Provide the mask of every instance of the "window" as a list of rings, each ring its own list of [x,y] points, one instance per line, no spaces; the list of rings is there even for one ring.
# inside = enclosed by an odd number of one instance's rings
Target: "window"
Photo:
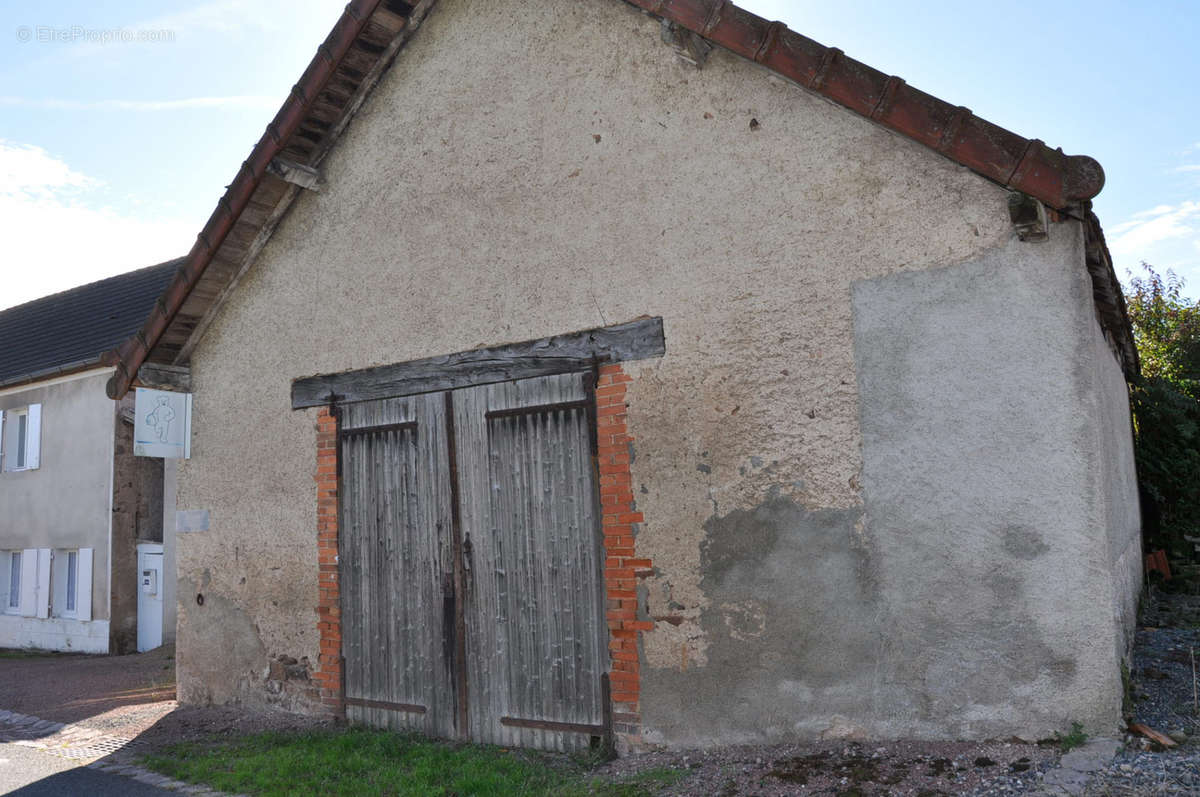
[[[91,620],[92,566],[93,548],[79,548],[77,549],[54,549],[49,575],[52,594],[50,598],[50,612],[53,616],[81,620]]]
[[[20,589],[21,563],[22,552],[18,551],[13,551],[7,553],[9,560],[7,598],[4,603],[6,612],[18,612],[20,607]]]
[[[41,404],[31,404],[27,406],[0,411],[0,462],[4,471],[19,471],[35,469],[40,466],[40,442]]]
[[[3,599],[0,603],[4,613],[30,617],[45,618],[49,617],[52,550],[48,548],[29,548],[21,550],[0,551],[0,585],[3,589]],[[82,579],[83,563],[81,559],[80,571]]]
[[[67,556],[66,612],[74,616],[77,606],[77,585],[78,551],[68,551]]]
[[[23,410],[16,413],[14,420],[17,425],[17,447],[14,465],[16,469],[25,469],[28,457],[28,410]]]

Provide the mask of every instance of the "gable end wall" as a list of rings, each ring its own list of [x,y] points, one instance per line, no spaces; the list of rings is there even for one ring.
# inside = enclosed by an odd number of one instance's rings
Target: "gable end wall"
[[[717,49],[699,72],[661,43],[657,22],[612,0],[478,3],[442,0],[381,82],[323,166],[327,186],[298,200],[192,356],[195,400],[193,458],[179,467],[179,507],[211,510],[211,529],[179,539],[179,691],[183,702],[239,702],[318,710],[317,689],[271,676],[282,657],[318,668],[321,594],[318,578],[318,473],[313,449],[319,410],[291,411],[289,388],[294,378],[397,362],[662,315],[668,344],[664,358],[626,364],[637,555],[655,564],[638,578],[639,666],[641,742],[686,745],[824,735],[1043,736],[1077,718],[1105,728],[1118,718],[1108,694],[1117,665],[1116,593],[1102,574],[1111,567],[1099,482],[1092,315],[1078,224],[1054,224],[1049,244],[1020,244],[1008,226],[1005,191],[931,152]],[[884,492],[921,456],[873,423],[888,410],[875,387],[892,379],[916,389],[932,357],[945,392],[909,409],[932,428],[975,413],[1001,438],[1008,471],[1041,456],[1033,431],[1009,442],[1015,420],[1046,412],[1044,445],[1060,448],[1052,491],[1016,477],[988,508],[1021,516],[1012,534],[966,510],[979,496],[915,472],[910,495],[930,512],[897,526]],[[980,634],[956,633],[1002,592],[1016,604],[1041,598],[1063,572],[1102,604],[1055,602],[1065,613],[1002,614],[990,621],[995,657],[970,659]],[[896,376],[871,342],[891,319],[911,320]],[[1022,656],[1018,697],[997,682],[1005,655]],[[971,373],[995,379],[1008,403],[978,393]],[[911,660],[904,651],[937,628],[932,655]],[[1040,641],[1027,653],[1011,632],[1020,619]],[[961,573],[953,539],[980,557]],[[994,584],[966,577],[973,569],[1003,574]],[[977,695],[969,687],[975,669],[990,686]],[[929,557],[915,558],[906,539],[927,546]],[[986,477],[988,459],[961,459]],[[972,611],[953,615],[966,595]]]

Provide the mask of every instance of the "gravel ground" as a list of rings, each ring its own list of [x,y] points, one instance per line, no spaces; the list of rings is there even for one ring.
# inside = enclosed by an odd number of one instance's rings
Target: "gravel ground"
[[[1181,729],[1190,735],[1200,734],[1200,686],[1194,677],[1200,674],[1200,596],[1166,594],[1153,589],[1143,609],[1135,643],[1133,677],[1133,709],[1134,719],[1164,732]]]
[[[1166,593],[1153,587],[1144,603],[1135,644],[1132,678],[1132,719],[1170,736],[1181,743],[1177,748],[1165,752],[1140,737],[1126,736],[1126,750],[1117,755],[1111,766],[1098,773],[1085,792],[1091,797],[1106,795],[1200,795],[1200,670],[1200,596]]]
[[[1200,795],[1200,751],[1194,749],[1175,752],[1156,753],[1127,750],[1119,754],[1109,768],[1097,774],[1084,793],[1090,797],[1115,796],[1125,797],[1161,795]]]
[[[691,753],[653,753],[621,759],[605,766],[598,773],[618,777],[649,769],[672,768],[688,771],[687,777],[662,793],[667,795],[764,796],[804,794],[849,797],[860,795],[893,795],[909,797],[943,795],[1021,794],[1039,785],[1039,775],[1058,762],[1057,749],[1016,743],[897,742],[886,744],[818,744],[734,747]]]

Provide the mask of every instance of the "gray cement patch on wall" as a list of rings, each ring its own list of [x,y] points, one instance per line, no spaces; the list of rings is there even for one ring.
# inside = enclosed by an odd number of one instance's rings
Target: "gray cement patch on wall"
[[[708,600],[699,618],[708,646],[704,667],[651,667],[642,671],[645,740],[680,745],[817,736],[971,738],[1017,735],[1041,739],[1077,720],[1098,731],[1113,731],[1120,716],[1119,663],[1131,614],[1128,541],[1137,537],[1136,506],[1123,379],[1095,321],[1078,226],[1056,224],[1046,245],[1010,242],[984,255],[953,266],[859,281],[853,289],[855,349],[863,439],[863,507],[839,510],[806,508],[774,490],[766,502],[709,516],[700,548],[701,589]],[[665,604],[650,588],[647,603]]]
[[[1111,452],[1099,443],[1118,411],[1102,417],[1094,410],[1100,400],[1092,369],[1112,352],[1092,344],[1096,324],[1076,226],[1055,225],[1050,242],[1033,245],[1016,242],[962,265],[859,282],[854,289],[855,339],[863,436],[863,478],[867,525],[879,558],[884,622],[878,666],[883,713],[918,735],[990,736],[1015,733],[1038,737],[1078,719],[1099,730],[1113,730],[1119,718],[1118,628],[1112,612],[1114,589],[1104,495],[1113,488],[1099,481]],[[1102,388],[1117,395],[1105,401],[1116,407],[1124,390],[1110,383]]]
[[[753,508],[708,518],[701,550],[702,588],[712,603],[701,619],[709,643],[705,667],[645,670],[642,678],[644,735],[647,741],[702,746],[721,743],[815,735],[836,726],[838,715],[860,716],[869,706],[878,639],[878,599],[871,557],[855,532],[861,509],[811,511],[779,495]]]

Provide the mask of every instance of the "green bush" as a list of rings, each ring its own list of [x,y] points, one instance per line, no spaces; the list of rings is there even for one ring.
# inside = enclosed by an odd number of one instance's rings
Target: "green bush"
[[[1158,528],[1147,528],[1149,548],[1166,548],[1173,559],[1188,558],[1193,548],[1183,535],[1200,536],[1200,403],[1163,379],[1144,379],[1133,385],[1131,396],[1135,422],[1135,448],[1139,480],[1144,498],[1153,501],[1158,511],[1159,521]]]
[[[1159,522],[1146,524],[1147,549],[1165,548],[1173,559],[1191,559],[1194,547],[1183,536],[1200,536],[1200,303],[1183,296],[1184,281],[1168,271],[1165,278],[1143,263],[1144,277],[1131,277],[1127,304],[1141,363],[1142,375],[1131,382],[1131,393],[1139,483],[1144,501],[1153,502],[1149,515]]]

